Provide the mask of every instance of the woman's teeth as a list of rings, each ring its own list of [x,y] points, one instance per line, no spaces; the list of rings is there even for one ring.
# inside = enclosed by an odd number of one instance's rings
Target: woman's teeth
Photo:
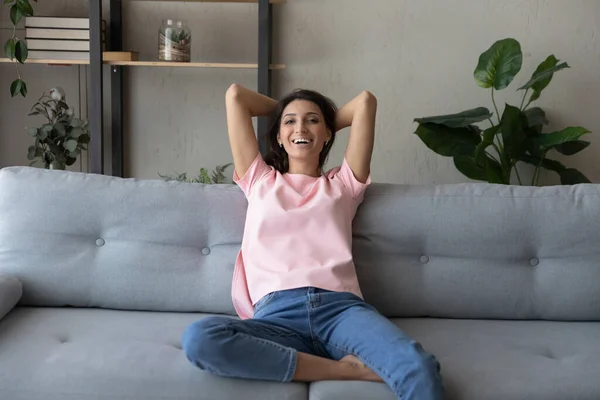
[[[311,140],[307,139],[294,139],[293,142],[295,144],[307,144],[311,142]]]

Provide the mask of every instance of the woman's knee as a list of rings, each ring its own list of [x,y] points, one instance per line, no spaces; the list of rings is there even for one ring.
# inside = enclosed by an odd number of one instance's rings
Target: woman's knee
[[[413,342],[411,351],[409,352],[411,355],[410,359],[411,367],[409,366],[410,374],[424,385],[432,388],[441,386],[441,367],[438,361],[433,354],[426,352],[418,342]]]
[[[220,335],[224,330],[229,319],[224,317],[208,317],[195,322],[187,327],[182,336],[182,348],[189,361],[201,369],[205,369],[219,356],[220,344]]]

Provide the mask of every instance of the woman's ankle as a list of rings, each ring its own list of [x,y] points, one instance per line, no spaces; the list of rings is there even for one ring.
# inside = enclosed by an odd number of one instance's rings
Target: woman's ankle
[[[344,380],[381,381],[381,379],[357,359],[344,358],[344,361],[337,361],[298,352],[297,355],[297,362],[296,369],[292,381],[302,381],[307,382],[329,380]]]

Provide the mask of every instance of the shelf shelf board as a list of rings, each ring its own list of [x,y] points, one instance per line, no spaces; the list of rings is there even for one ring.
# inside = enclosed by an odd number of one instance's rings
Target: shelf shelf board
[[[80,65],[89,64],[89,60],[78,60],[44,59],[28,59],[24,61],[27,64],[42,64],[65,65]],[[11,63],[15,61],[6,58],[0,58],[0,63]]]
[[[179,2],[195,2],[199,3],[200,2],[223,3],[258,3],[258,0],[128,0],[131,1],[155,1],[153,2],[159,1],[172,3]],[[283,3],[287,0],[270,0],[270,4],[276,4]]]
[[[240,69],[257,69],[259,64],[251,63],[214,63],[192,62],[143,61],[106,61],[103,63],[107,65],[130,66],[159,67],[197,68],[217,68]],[[85,65],[89,64],[89,60],[69,60],[47,59],[27,59],[24,63],[29,64],[69,65]],[[271,64],[270,69],[273,70],[280,70],[286,67],[284,64]],[[0,63],[5,63],[14,62],[7,58],[0,58]]]
[[[157,61],[108,61],[103,63],[110,65],[131,66],[160,67],[168,67],[191,68],[220,68],[243,69],[257,69],[259,64],[251,63],[215,63],[193,62],[179,62]],[[275,70],[285,69],[285,65],[281,64],[271,64],[270,69]]]

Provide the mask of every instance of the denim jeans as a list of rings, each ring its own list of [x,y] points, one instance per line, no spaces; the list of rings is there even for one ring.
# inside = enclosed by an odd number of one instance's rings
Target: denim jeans
[[[297,352],[338,360],[348,355],[354,355],[384,380],[399,399],[413,400],[443,399],[443,392],[440,365],[432,355],[425,352],[420,344],[407,335],[360,298],[350,293],[335,292],[309,287],[275,292],[265,295],[255,306],[255,316],[249,320],[239,320],[222,316],[207,317],[192,324],[185,331],[182,338],[182,347],[189,361],[198,368],[226,377],[288,382],[292,380],[296,369]]]

